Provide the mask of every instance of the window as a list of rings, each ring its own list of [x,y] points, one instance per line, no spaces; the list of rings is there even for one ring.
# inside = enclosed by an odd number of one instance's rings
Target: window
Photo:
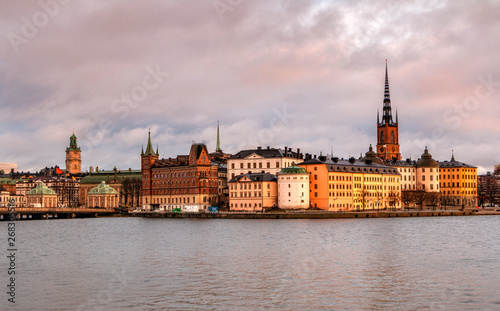
[[[279,168],[280,166],[279,162],[276,162],[276,168]]]

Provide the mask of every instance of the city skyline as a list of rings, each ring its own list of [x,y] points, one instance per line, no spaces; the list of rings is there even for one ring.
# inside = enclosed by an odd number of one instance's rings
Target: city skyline
[[[66,3],[47,0],[42,6],[35,1],[0,5],[4,34],[0,51],[0,94],[2,122],[0,162],[16,162],[19,170],[38,170],[45,166],[64,165],[64,152],[73,129],[82,150],[82,171],[96,165],[109,170],[116,165],[119,169],[140,168],[140,152],[150,127],[154,147],[159,146],[160,158],[184,154],[193,141],[206,141],[210,152],[215,151],[217,124],[220,120],[221,146],[224,152],[235,153],[242,149],[260,146],[289,147],[314,154],[334,152],[339,157],[358,156],[377,142],[375,117],[383,106],[385,63],[387,58],[392,105],[399,115],[399,139],[402,157],[418,159],[427,145],[435,160],[450,160],[453,149],[457,160],[477,166],[479,174],[492,170],[498,159],[498,99],[500,68],[495,61],[498,44],[491,39],[498,36],[498,4],[419,1],[406,5],[386,1],[375,4],[363,1],[353,4],[341,1],[335,5],[320,1],[285,2],[241,1],[216,1],[193,5],[188,2],[106,2]]]

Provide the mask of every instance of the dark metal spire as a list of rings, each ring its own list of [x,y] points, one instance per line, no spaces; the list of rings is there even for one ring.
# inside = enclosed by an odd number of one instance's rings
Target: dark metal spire
[[[145,153],[145,155],[155,155],[155,153],[151,142],[150,131],[148,133],[148,140],[147,147]]]
[[[383,124],[388,123],[392,124],[392,115],[391,106],[390,93],[389,86],[388,71],[387,60],[386,58],[386,62],[385,83],[384,95],[383,108],[383,117],[382,122]]]

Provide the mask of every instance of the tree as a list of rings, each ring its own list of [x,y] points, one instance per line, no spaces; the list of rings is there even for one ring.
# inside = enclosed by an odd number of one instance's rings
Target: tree
[[[428,197],[428,193],[423,190],[417,190],[413,191],[413,194],[416,205],[417,203],[420,207],[420,210],[424,209],[423,208],[424,203],[427,201]]]
[[[438,192],[431,192],[427,193],[427,198],[430,205],[433,206],[433,209],[436,209],[436,206],[439,204],[440,200],[440,193]]]
[[[396,208],[398,208],[397,207],[401,201],[401,193],[395,190],[390,190],[388,194],[388,196],[387,200],[391,209]]]
[[[415,198],[414,191],[410,190],[403,190],[401,194],[401,200],[404,205],[406,209],[409,209],[410,204],[415,204]]]
[[[136,206],[140,205],[140,198],[142,190],[142,182],[140,178],[134,177],[127,177],[123,179],[120,190],[120,194],[123,200],[123,205],[128,206]]]

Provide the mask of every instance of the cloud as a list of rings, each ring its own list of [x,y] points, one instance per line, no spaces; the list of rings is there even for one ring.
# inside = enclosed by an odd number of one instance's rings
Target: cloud
[[[26,23],[44,11],[37,1],[25,1],[0,5],[0,24],[4,32],[0,44],[0,112],[3,117],[0,138],[0,160],[8,162],[17,162],[20,170],[34,170],[51,163],[64,166],[64,151],[73,128],[81,146],[91,145],[83,155],[83,166],[138,168],[140,148],[146,141],[149,127],[162,156],[171,157],[188,152],[192,140],[207,142],[210,150],[215,148],[216,121],[221,120],[222,147],[227,152],[237,152],[241,146],[271,145],[277,147],[290,146],[311,153],[329,153],[333,145],[335,154],[346,157],[366,152],[369,144],[375,144],[375,112],[382,107],[385,58],[389,60],[389,74],[393,106],[399,113],[401,150],[404,157],[418,157],[427,143],[435,145],[431,153],[439,160],[449,159],[451,149],[456,150],[456,159],[491,170],[495,162],[499,144],[498,109],[500,69],[497,61],[500,5],[494,2],[477,3],[423,0],[402,3],[398,1],[337,1],[262,1],[236,1],[221,17],[212,2],[172,1],[90,1],[61,3],[57,11],[17,52],[9,38],[10,33],[21,35]],[[169,74],[157,87],[148,91],[143,100],[125,106],[123,96],[132,96],[148,74],[148,69],[157,67]],[[489,76],[493,82],[488,98],[484,97],[471,109],[470,98]],[[276,131],[276,112],[283,109],[294,117]]]

